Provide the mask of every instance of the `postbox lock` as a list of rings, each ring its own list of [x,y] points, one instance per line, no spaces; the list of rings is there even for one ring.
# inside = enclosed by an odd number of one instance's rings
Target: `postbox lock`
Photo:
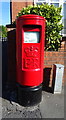
[[[58,68],[61,69],[61,67]]]

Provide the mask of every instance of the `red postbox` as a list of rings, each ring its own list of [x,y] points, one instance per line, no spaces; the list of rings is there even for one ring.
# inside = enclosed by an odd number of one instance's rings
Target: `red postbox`
[[[41,100],[42,86],[43,78],[43,74],[44,58],[44,49],[45,33],[45,18],[42,17],[37,15],[24,15],[20,17],[16,20],[16,77],[17,81],[18,95],[18,99],[19,103],[25,106],[35,105],[36,104],[40,102]]]

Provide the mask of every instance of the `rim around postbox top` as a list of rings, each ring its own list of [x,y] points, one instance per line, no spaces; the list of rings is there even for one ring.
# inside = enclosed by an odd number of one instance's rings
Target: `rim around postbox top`
[[[43,20],[44,18],[45,22],[47,20],[43,17],[38,15],[32,14],[28,14],[30,15],[23,15],[17,18],[18,19],[38,19]]]

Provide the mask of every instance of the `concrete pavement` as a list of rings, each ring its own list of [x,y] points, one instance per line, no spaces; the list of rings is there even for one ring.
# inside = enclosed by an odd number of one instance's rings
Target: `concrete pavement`
[[[64,118],[64,89],[63,87],[62,92],[61,94],[54,94],[43,91],[42,92],[42,102],[36,106],[32,107],[26,107],[20,106],[17,102],[16,95],[16,91],[14,90],[12,91],[7,89],[4,94],[2,100],[2,118]]]

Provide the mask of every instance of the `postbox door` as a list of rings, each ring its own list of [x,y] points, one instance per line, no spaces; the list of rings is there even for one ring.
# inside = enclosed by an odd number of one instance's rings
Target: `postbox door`
[[[35,27],[31,26],[24,26],[22,30],[22,73],[24,74],[22,74],[24,81],[21,82],[25,85],[33,86],[34,85],[39,85],[39,82],[40,84],[42,80],[41,79],[41,72],[42,74],[41,69],[41,39],[40,35],[41,37],[41,31],[40,33],[41,29],[41,26],[36,27],[35,25]],[[28,76],[28,80],[27,78]]]
[[[38,69],[40,68],[40,29],[38,28],[32,28],[34,29],[27,28],[29,29],[24,28],[23,30],[24,30],[22,46],[22,70],[25,70],[28,69],[26,70],[35,69],[33,70]]]

